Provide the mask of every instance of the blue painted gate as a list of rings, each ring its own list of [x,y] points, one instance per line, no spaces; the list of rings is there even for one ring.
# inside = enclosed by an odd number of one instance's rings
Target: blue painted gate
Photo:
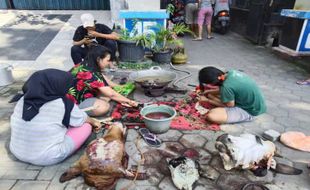
[[[4,0],[0,0],[0,9],[7,9],[8,8],[7,5],[6,1]]]
[[[36,10],[110,10],[110,0],[13,0],[14,5],[16,10],[17,9]],[[4,0],[0,0],[1,3]]]

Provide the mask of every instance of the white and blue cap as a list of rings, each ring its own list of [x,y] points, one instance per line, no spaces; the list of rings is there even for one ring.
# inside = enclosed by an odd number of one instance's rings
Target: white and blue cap
[[[81,20],[84,28],[89,27],[94,27],[95,25],[95,20],[92,14],[86,13],[81,15]]]

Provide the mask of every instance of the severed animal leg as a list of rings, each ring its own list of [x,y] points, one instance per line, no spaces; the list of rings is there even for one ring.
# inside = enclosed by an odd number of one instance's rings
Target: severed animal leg
[[[280,163],[277,163],[276,166],[277,167],[273,170],[277,173],[289,175],[298,175],[302,173],[303,171],[299,169]]]
[[[68,181],[79,176],[82,173],[79,166],[74,166],[70,168],[67,171],[62,174],[59,180],[59,182],[64,183],[62,182]]]

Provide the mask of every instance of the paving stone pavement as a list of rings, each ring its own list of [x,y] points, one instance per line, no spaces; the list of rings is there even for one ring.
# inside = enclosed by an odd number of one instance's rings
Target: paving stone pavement
[[[295,162],[296,167],[304,170],[303,174],[296,176],[291,176],[276,174],[270,171],[264,178],[256,178],[251,172],[237,170],[225,171],[214,147],[214,141],[220,134],[227,133],[237,135],[245,132],[260,135],[266,130],[273,129],[281,132],[295,130],[310,135],[310,121],[309,117],[310,109],[310,86],[299,86],[295,84],[296,80],[308,77],[307,72],[290,62],[281,59],[265,48],[253,45],[242,37],[233,33],[229,33],[225,36],[214,34],[215,40],[192,41],[189,36],[184,37],[185,45],[189,58],[189,63],[176,67],[192,72],[193,76],[182,81],[182,86],[189,84],[197,84],[197,71],[204,66],[211,65],[225,69],[236,69],[241,70],[254,78],[262,89],[267,101],[267,113],[258,117],[253,122],[221,126],[222,131],[217,132],[207,131],[181,131],[173,130],[158,136],[165,142],[159,149],[148,147],[141,138],[137,141],[138,133],[133,129],[129,130],[125,149],[130,156],[129,166],[137,164],[142,158],[135,144],[138,143],[145,155],[145,159],[142,170],[148,172],[151,177],[147,180],[137,181],[132,185],[130,180],[120,179],[117,184],[116,189],[122,189],[131,185],[128,189],[148,190],[171,190],[176,189],[171,180],[170,173],[167,167],[166,156],[177,155],[189,149],[196,149],[200,154],[200,161],[205,171],[204,175],[210,178],[201,177],[192,189],[199,190],[205,189],[220,190],[239,190],[244,183],[251,181],[265,183],[272,190],[306,190],[310,189],[309,171],[306,167],[306,163],[310,163],[310,154],[291,149],[278,142],[276,144],[279,154]],[[62,163],[56,165],[43,167],[20,162],[9,152],[8,147],[10,133],[9,118],[14,108],[14,104],[7,103],[14,94],[21,89],[22,82],[26,80],[30,73],[36,70],[51,67],[67,70],[71,67],[70,53],[71,39],[75,28],[79,23],[79,17],[82,11],[53,11],[49,12],[39,11],[31,11],[32,14],[72,14],[72,16],[52,41],[35,61],[26,61],[22,60],[16,61],[0,60],[0,64],[5,63],[13,64],[15,68],[13,72],[16,83],[0,88],[0,190],[23,189],[39,190],[44,189],[53,190],[84,189],[93,189],[84,184],[82,176],[65,183],[58,183],[60,175],[83,153],[82,149]],[[0,11],[0,24],[4,22],[3,19],[14,19],[14,14],[27,14],[27,11]],[[92,11],[98,20],[109,24],[109,11]],[[140,92],[136,92],[135,98],[146,102],[155,100],[147,97]],[[161,99],[170,100],[181,95],[168,94]],[[183,74],[178,72],[178,77]]]

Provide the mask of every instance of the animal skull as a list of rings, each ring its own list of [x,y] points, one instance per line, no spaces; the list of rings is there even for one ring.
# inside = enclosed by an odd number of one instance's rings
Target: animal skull
[[[167,159],[168,164],[169,162],[169,168],[171,173],[172,179],[173,182],[178,189],[187,190],[192,190],[192,187],[193,183],[199,179],[199,175],[198,168],[197,164],[192,160],[188,158],[184,157],[180,157],[173,159],[169,160]]]
[[[216,148],[219,152],[221,158],[223,162],[224,167],[226,170],[230,170],[233,168],[241,167],[243,169],[255,169],[259,167],[263,167],[269,169],[274,162],[273,158],[275,151],[275,145],[269,141],[265,141],[254,135],[250,134],[243,134],[239,137],[226,134],[223,134],[217,138],[215,145]]]

